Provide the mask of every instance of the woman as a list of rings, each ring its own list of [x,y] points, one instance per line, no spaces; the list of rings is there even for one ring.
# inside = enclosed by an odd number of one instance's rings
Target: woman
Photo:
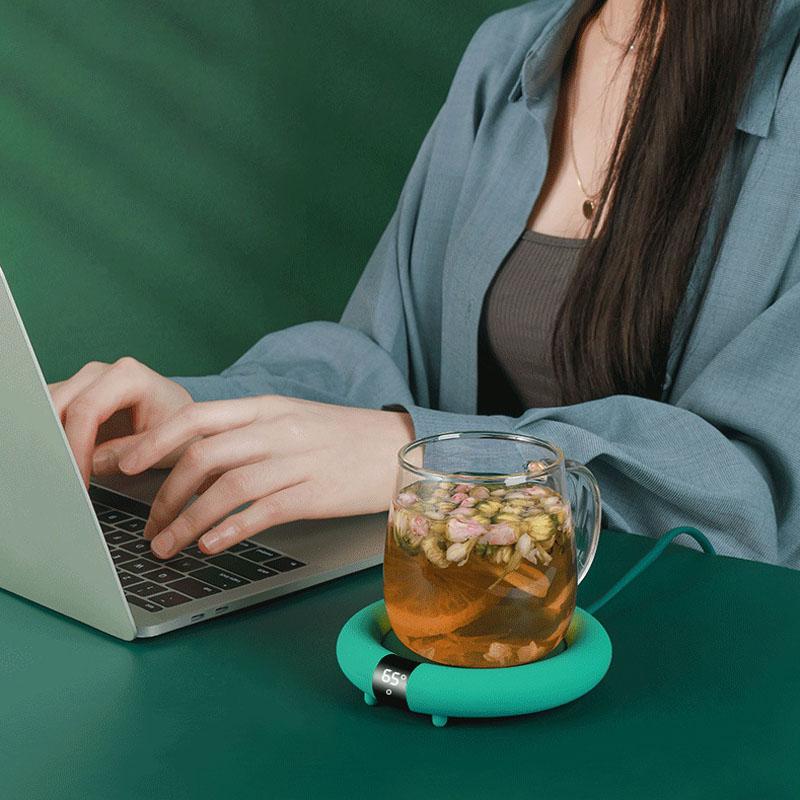
[[[795,57],[800,0],[718,0],[714,4],[656,0],[538,0],[491,16],[477,29],[463,56],[444,102],[422,144],[394,211],[338,324],[314,321],[269,334],[221,375],[168,380],[128,357],[112,365],[92,363],[51,390],[83,476],[174,465],[154,504],[146,532],[156,556],[169,557],[197,539],[205,552],[217,553],[250,534],[287,520],[383,511],[393,489],[396,450],[411,438],[457,429],[511,430],[553,440],[573,458],[589,463],[604,490],[604,526],[656,535],[677,524],[697,525],[723,553],[800,567],[800,430],[793,413],[800,396],[800,275],[798,193],[800,186],[800,59]],[[130,430],[98,445],[98,427],[128,419]]]

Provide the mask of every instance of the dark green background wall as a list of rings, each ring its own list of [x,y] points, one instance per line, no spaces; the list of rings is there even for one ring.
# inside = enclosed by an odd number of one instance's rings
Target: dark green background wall
[[[370,2],[363,0],[287,0],[281,3],[208,0],[73,0],[0,3],[0,258],[48,380],[62,379],[90,358],[109,360],[130,353],[169,375],[217,372],[266,332],[309,319],[337,319],[395,205],[404,178],[425,133],[444,97],[459,59],[472,33],[488,14],[516,4],[499,0]]]

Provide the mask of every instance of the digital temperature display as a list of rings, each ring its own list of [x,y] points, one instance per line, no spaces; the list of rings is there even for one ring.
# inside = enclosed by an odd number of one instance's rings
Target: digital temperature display
[[[406,694],[408,681],[411,672],[417,667],[419,663],[394,654],[388,654],[379,661],[372,674],[372,691],[374,696],[379,703],[391,705],[402,708],[408,709]]]

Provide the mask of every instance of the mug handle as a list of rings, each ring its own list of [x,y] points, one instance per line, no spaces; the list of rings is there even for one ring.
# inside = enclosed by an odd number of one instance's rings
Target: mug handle
[[[569,488],[573,517],[577,564],[577,583],[581,582],[587,573],[594,559],[599,539],[602,509],[599,485],[593,473],[582,463],[569,459],[564,460]],[[588,494],[591,498],[591,502],[586,502]]]

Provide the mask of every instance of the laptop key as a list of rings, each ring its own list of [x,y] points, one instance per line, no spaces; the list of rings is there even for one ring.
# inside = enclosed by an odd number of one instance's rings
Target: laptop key
[[[144,530],[145,524],[145,520],[135,517],[116,524],[117,526],[123,530],[133,533],[138,533]]]
[[[256,544],[247,540],[244,540],[228,548],[226,552],[233,553],[241,553],[245,551],[256,547]]]
[[[113,545],[119,545],[130,541],[135,538],[130,534],[119,530],[112,529],[103,535],[107,543]]]
[[[137,574],[141,574],[155,569],[159,565],[154,562],[147,559],[139,558],[125,563],[125,570]]]
[[[108,506],[92,500],[91,502],[96,514],[104,513],[105,512],[111,510]]]
[[[132,535],[130,538],[134,540],[126,544],[121,545],[121,548],[137,555],[142,555],[150,552],[151,550],[149,540],[140,539],[136,539]]]
[[[110,548],[111,557],[113,562],[118,565],[123,564],[136,558],[136,555],[114,548]]]
[[[204,563],[188,556],[172,559],[166,562],[169,566],[184,573],[188,573],[204,567]]]
[[[192,577],[184,577],[180,580],[169,583],[169,588],[177,590],[184,594],[194,598],[199,598],[219,593],[220,589],[197,580]]]
[[[150,596],[164,591],[164,587],[158,585],[149,581],[145,581],[141,583],[133,586],[128,589],[129,592],[140,597],[150,597]]]
[[[257,581],[279,574],[275,571],[263,565],[257,564],[234,555],[223,554],[208,559],[208,563],[225,570],[247,578],[252,581]]]
[[[279,557],[281,554],[268,548],[258,547],[247,551],[240,554],[243,557],[253,561],[260,562]]]
[[[305,563],[285,556],[268,562],[267,567],[283,572],[295,569],[306,565]]]
[[[170,607],[182,604],[191,601],[191,598],[185,596],[175,591],[168,591],[161,594],[156,595],[151,598],[154,601],[165,607]]]
[[[250,582],[244,578],[237,575],[228,573],[215,567],[207,567],[192,573],[193,577],[213,585],[223,590],[235,588],[246,585]]]
[[[130,604],[137,606],[151,612],[156,612],[162,610],[161,606],[151,600],[138,597],[132,594],[126,594],[126,598]]]
[[[100,521],[100,526],[103,533],[107,533],[115,530],[115,528],[111,525],[107,523],[101,522]]]
[[[206,554],[201,551],[197,545],[193,545],[182,550],[182,554],[187,555],[194,558],[205,558]]]
[[[127,588],[142,581],[142,578],[140,576],[128,573],[121,570],[117,572],[121,584],[123,588]]]
[[[116,524],[121,521],[126,520],[131,518],[131,515],[113,509],[108,510],[97,515],[99,521],[109,523]]]
[[[181,574],[167,567],[163,567],[142,574],[142,578],[153,581],[164,583],[182,578]]]

